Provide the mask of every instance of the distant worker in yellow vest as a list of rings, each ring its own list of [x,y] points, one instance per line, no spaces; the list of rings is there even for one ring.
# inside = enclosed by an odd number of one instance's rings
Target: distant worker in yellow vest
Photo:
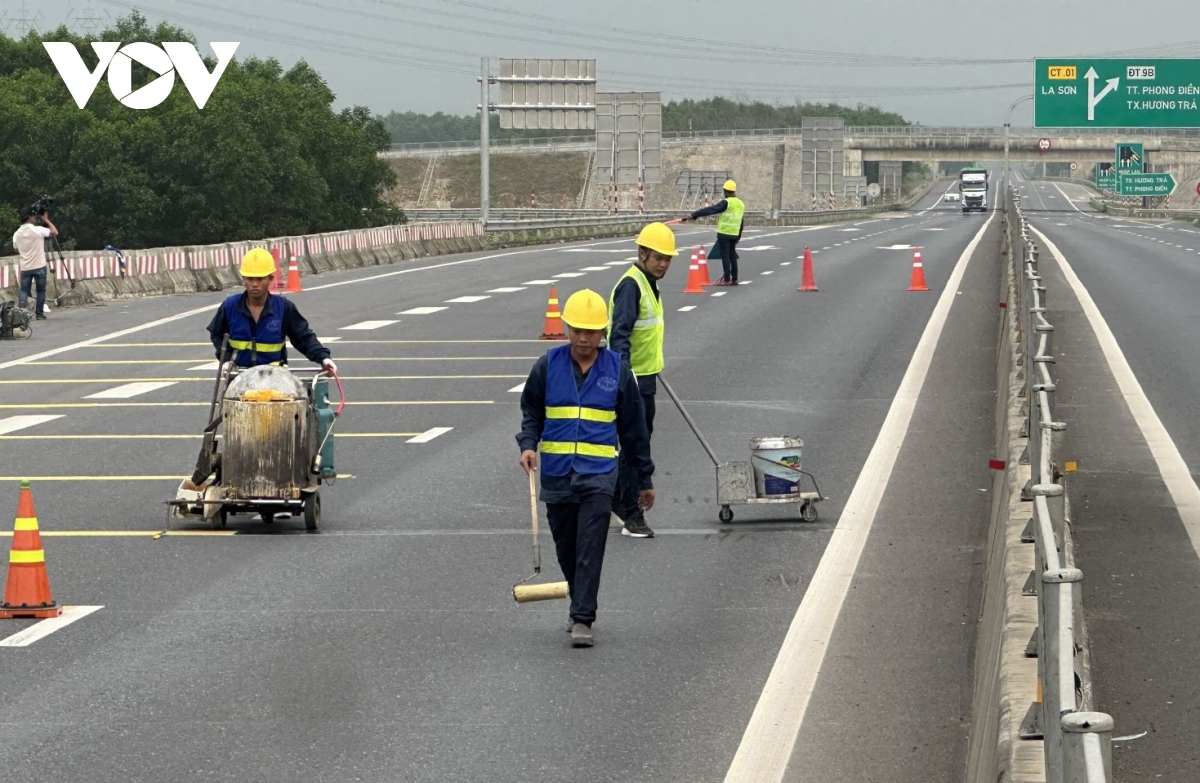
[[[723,276],[713,284],[719,286],[738,285],[738,273],[736,245],[742,235],[745,203],[736,197],[736,185],[733,180],[726,180],[723,186],[725,198],[714,205],[693,212],[682,220],[686,222],[714,214],[721,214],[716,227],[717,235],[716,246],[722,262]]]
[[[609,319],[603,296],[586,288],[570,295],[560,316],[568,330],[569,345],[554,347],[535,361],[521,394],[522,425],[517,440],[521,452],[519,464],[529,475],[541,465],[541,493],[560,566],[568,584],[570,600],[568,629],[573,647],[591,647],[594,643],[593,626],[613,499],[618,479],[618,452],[631,463],[637,478],[638,500],[643,508],[651,508],[655,500],[652,478],[654,470],[638,389],[632,373],[618,355],[600,345]]]
[[[638,259],[619,280],[610,295],[609,310],[612,314],[608,335],[608,348],[620,356],[624,365],[630,368],[636,378],[644,411],[648,438],[652,436],[658,374],[664,366],[663,346],[665,331],[663,302],[657,284],[666,274],[673,258],[678,254],[674,233],[663,223],[657,222],[646,225],[637,237]],[[613,500],[613,511],[623,523],[622,535],[638,538],[649,538],[655,535],[645,520],[644,512],[638,503],[638,476],[636,468],[621,454],[618,487]]]

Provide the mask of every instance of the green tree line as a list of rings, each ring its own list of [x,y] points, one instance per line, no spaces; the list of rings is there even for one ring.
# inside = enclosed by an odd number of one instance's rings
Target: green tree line
[[[286,70],[277,60],[232,59],[203,109],[198,109],[179,79],[165,102],[146,111],[127,108],[114,97],[103,77],[83,109],[77,106],[41,42],[71,41],[91,71],[99,61],[89,44],[64,26],[43,35],[31,32],[19,41],[0,34],[0,212],[16,223],[18,209],[48,194],[57,201],[50,213],[65,248],[96,249],[111,244],[124,248],[204,244],[349,229],[404,222],[403,213],[383,200],[387,190],[395,185],[395,173],[377,153],[389,147],[388,129],[365,106],[333,111],[334,95],[321,76],[302,60]],[[198,43],[188,31],[163,23],[153,28],[136,12],[117,21],[94,40]],[[158,76],[134,62],[132,87],[136,90]],[[1,232],[0,253],[11,253],[11,232]],[[208,71],[217,66],[214,58],[204,57]]]
[[[667,101],[662,107],[662,126],[664,131],[707,131],[712,130],[799,127],[803,117],[841,117],[847,125],[904,125],[909,124],[901,115],[861,104],[853,108],[832,104],[797,103],[793,105],[772,105],[760,101],[746,102],[716,97],[700,100]],[[479,140],[480,136],[479,114],[459,116],[444,113],[424,114],[413,112],[392,112],[379,118],[388,131],[393,143],[403,143]],[[501,129],[498,115],[489,116],[489,136],[496,139],[590,134],[588,130],[562,131]]]

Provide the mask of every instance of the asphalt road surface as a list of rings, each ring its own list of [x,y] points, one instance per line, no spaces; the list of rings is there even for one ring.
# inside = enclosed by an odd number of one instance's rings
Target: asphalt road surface
[[[1090,638],[1097,707],[1115,718],[1114,778],[1124,780],[1200,780],[1200,737],[1190,723],[1200,711],[1200,688],[1194,670],[1200,655],[1200,626],[1193,620],[1200,593],[1200,524],[1195,476],[1200,464],[1200,347],[1194,337],[1198,319],[1194,296],[1200,281],[1200,230],[1183,222],[1116,218],[1092,212],[1083,186],[1023,181],[1018,183],[1033,226],[1052,242],[1071,271],[1072,283],[1051,252],[1043,251],[1041,264],[1048,291],[1047,316],[1055,326],[1057,418],[1066,422],[1064,459],[1078,460],[1078,472],[1067,476],[1079,566],[1084,574],[1084,607]],[[1095,303],[1090,315],[1080,299]]]
[[[718,522],[713,465],[667,397],[660,395],[653,446],[659,502],[648,515],[655,539],[630,540],[611,527],[593,649],[569,647],[565,600],[515,605],[509,589],[532,572],[527,483],[517,464],[518,391],[536,357],[557,343],[538,340],[551,284],[561,301],[585,286],[607,295],[635,252],[632,238],[461,255],[309,278],[295,300],[337,360],[348,402],[336,432],[338,482],[324,488],[321,533],[304,535],[302,522],[232,517],[226,531],[167,517],[165,503],[194,465],[215,371],[204,325],[225,293],[167,297],[52,312],[27,343],[0,343],[0,488],[14,511],[19,479],[31,478],[54,596],[62,605],[102,607],[23,647],[0,646],[0,765],[6,782],[203,780],[422,781],[721,781],[737,761],[743,780],[958,781],[965,765],[974,634],[988,510],[1000,235],[996,213],[964,216],[937,191],[912,212],[831,227],[750,229],[741,244],[741,286],[683,295],[690,249],[713,240],[711,226],[680,230],[681,254],[665,279],[667,377],[721,459],[748,460],[751,437],[795,434],[805,440],[804,462],[826,496],[815,523],[802,522],[796,505],[735,506],[732,524]],[[812,247],[818,292],[797,292],[804,246]],[[914,248],[921,247],[928,292],[909,292]],[[543,575],[560,578],[543,521]],[[0,637],[34,627],[36,620],[8,620]],[[816,635],[788,634],[801,618]],[[770,676],[778,658],[786,691]]]

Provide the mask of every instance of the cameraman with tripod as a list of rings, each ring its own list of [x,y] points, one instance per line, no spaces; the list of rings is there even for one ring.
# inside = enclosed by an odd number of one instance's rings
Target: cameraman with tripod
[[[45,248],[46,240],[58,235],[58,230],[48,217],[48,204],[46,199],[41,199],[35,204],[22,208],[19,213],[22,223],[13,235],[12,243],[19,256],[20,282],[19,307],[29,310],[27,304],[33,284],[37,282],[35,320],[47,320],[44,313],[48,267]]]

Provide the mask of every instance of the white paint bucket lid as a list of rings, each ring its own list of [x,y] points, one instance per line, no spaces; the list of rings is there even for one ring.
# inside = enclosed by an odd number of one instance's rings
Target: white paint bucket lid
[[[767,436],[769,437],[753,438],[750,442],[750,448],[755,451],[761,450],[799,449],[803,447],[803,443],[802,439],[789,436]]]

